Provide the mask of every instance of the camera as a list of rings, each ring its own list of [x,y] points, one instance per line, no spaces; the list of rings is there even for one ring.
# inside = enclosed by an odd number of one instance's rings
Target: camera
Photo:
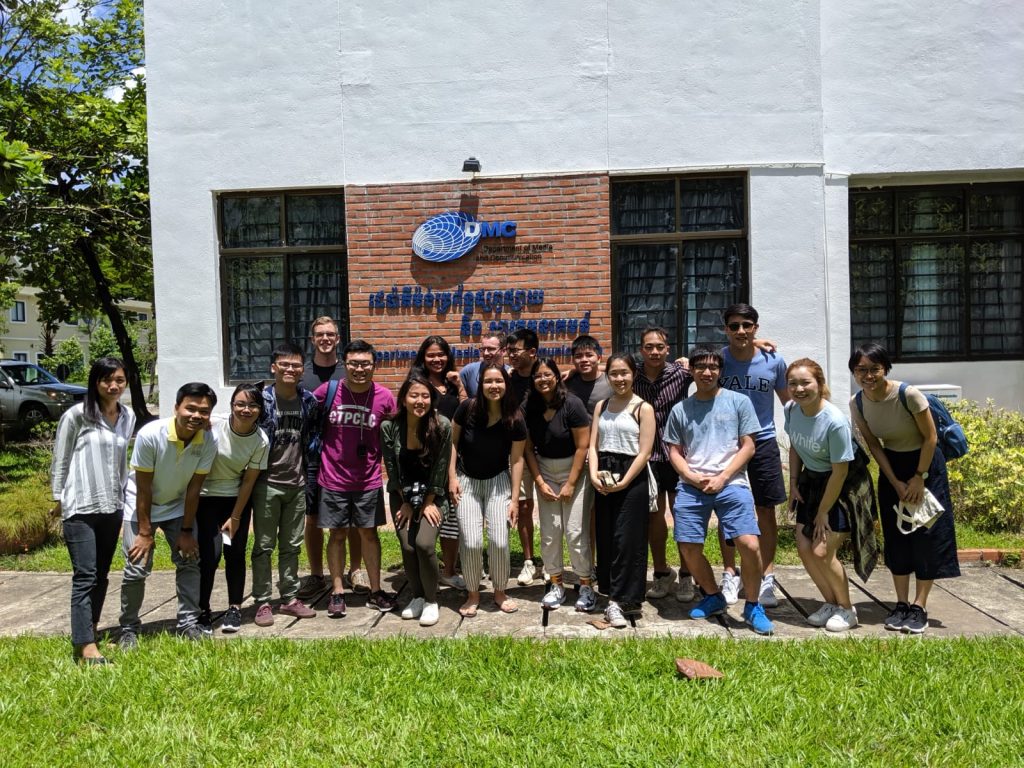
[[[424,504],[427,488],[424,483],[416,482],[409,486],[403,487],[403,495],[405,502],[409,504],[417,515],[421,511]]]

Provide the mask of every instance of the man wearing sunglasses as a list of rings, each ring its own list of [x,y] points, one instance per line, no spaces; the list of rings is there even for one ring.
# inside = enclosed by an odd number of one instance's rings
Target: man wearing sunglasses
[[[781,355],[754,344],[758,328],[759,313],[749,304],[737,303],[726,308],[723,313],[724,329],[730,344],[721,350],[723,364],[721,387],[746,395],[754,406],[761,428],[754,438],[755,450],[747,468],[760,534],[760,549],[764,571],[758,595],[746,595],[748,600],[757,601],[765,608],[777,607],[778,601],[774,587],[773,563],[777,544],[776,506],[787,499],[782,471],[781,456],[777,441],[774,420],[774,402],[776,398],[784,405],[789,399],[786,378],[786,365]],[[724,567],[722,592],[729,605],[737,601],[742,582],[735,566],[736,555],[735,548],[726,542],[719,528],[719,535]]]

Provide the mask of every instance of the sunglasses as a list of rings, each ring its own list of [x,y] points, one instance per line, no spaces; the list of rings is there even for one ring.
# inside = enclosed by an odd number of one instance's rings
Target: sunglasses
[[[734,332],[738,331],[742,328],[744,330],[749,330],[755,327],[757,325],[753,322],[749,321],[742,322],[736,322],[728,323],[726,326],[729,330]]]

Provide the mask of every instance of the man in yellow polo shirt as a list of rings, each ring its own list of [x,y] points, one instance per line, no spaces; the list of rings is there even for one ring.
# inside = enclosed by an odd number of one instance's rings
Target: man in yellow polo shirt
[[[151,422],[138,431],[126,493],[122,541],[125,563],[121,590],[120,645],[124,650],[136,648],[141,627],[140,612],[145,592],[145,581],[152,569],[155,528],[161,528],[171,549],[172,560],[176,568],[176,588],[178,600],[177,635],[194,641],[206,637],[198,626],[200,579],[197,542],[193,530],[202,484],[213,463],[218,448],[212,434],[206,430],[217,399],[214,390],[205,383],[193,382],[182,386],[177,393],[173,418]]]

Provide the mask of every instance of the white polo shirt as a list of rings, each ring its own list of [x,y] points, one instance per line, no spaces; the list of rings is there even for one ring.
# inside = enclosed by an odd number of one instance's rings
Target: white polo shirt
[[[248,469],[266,470],[268,462],[269,441],[264,431],[258,427],[251,433],[247,435],[238,434],[231,428],[229,419],[215,418],[211,432],[217,442],[217,456],[202,488],[202,497],[237,497],[243,476]]]
[[[183,516],[185,496],[188,485],[194,474],[205,475],[209,472],[217,453],[217,444],[212,432],[198,431],[187,446],[177,435],[173,418],[169,420],[154,421],[141,428],[137,434],[126,493],[124,519],[131,521],[136,520],[136,472],[140,470],[153,473],[153,495],[150,516],[151,522],[156,523]]]

